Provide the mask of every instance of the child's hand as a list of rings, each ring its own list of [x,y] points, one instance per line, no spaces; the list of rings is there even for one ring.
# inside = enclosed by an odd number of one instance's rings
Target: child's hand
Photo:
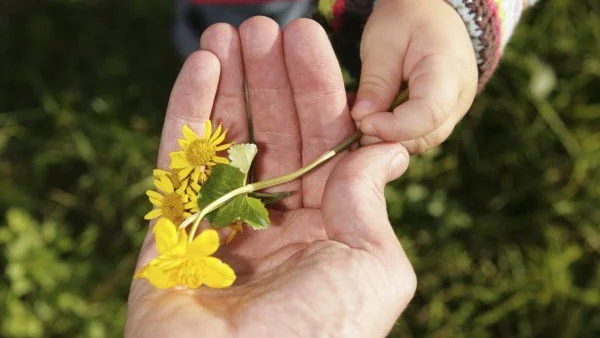
[[[379,140],[400,142],[412,153],[423,152],[442,143],[471,106],[477,89],[478,73],[474,50],[465,25],[458,13],[443,0],[379,0],[365,27],[361,44],[362,69],[356,102],[351,113],[365,135],[362,143],[372,143]],[[410,94],[408,101],[394,109],[392,113],[388,111],[403,82],[407,82]]]

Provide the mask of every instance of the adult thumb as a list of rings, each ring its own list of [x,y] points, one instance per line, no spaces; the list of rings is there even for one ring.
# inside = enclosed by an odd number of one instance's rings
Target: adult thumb
[[[407,150],[399,144],[386,143],[364,147],[350,153],[335,166],[326,184],[322,207],[326,230],[328,238],[344,243],[352,247],[364,249],[370,251],[379,247],[398,243],[387,216],[386,202],[384,196],[384,188],[386,183],[399,177],[407,168],[409,159]]]

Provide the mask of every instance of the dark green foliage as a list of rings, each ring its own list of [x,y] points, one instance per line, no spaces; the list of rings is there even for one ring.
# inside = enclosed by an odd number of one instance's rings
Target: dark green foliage
[[[506,52],[499,71],[449,141],[436,150],[414,157],[406,175],[387,189],[390,216],[419,276],[419,288],[414,301],[394,329],[393,336],[412,337],[500,336],[505,337],[600,337],[600,210],[600,2],[593,0],[546,0],[527,15]],[[125,301],[138,250],[147,227],[142,218],[150,206],[142,192],[150,186],[164,110],[180,62],[172,53],[170,33],[171,1],[20,0],[0,2],[0,266],[0,337],[120,337],[125,317]]]

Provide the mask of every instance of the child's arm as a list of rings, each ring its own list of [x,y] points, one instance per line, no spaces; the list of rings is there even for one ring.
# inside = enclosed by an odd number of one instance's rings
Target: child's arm
[[[502,49],[508,40],[524,8],[535,1],[511,0],[379,0],[372,9],[372,1],[356,0],[331,0],[331,7],[326,6],[321,0],[320,9],[332,28],[334,45],[346,50],[353,33],[359,36],[361,18],[367,18],[360,44],[361,69],[358,93],[351,113],[366,136],[363,141],[368,143],[380,140],[401,142],[412,152],[422,152],[438,145],[446,139],[471,105],[477,91],[483,87],[497,66]],[[409,100],[389,113],[389,108],[400,89],[401,83],[407,83],[410,90]],[[355,36],[355,42],[361,37]]]

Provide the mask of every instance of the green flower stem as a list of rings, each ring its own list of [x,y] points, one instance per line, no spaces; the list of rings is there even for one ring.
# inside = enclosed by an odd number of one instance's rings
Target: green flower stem
[[[188,240],[191,242],[195,236],[198,227],[202,219],[211,212],[222,206],[236,196],[250,193],[292,181],[304,175],[332,158],[337,154],[347,148],[355,142],[359,140],[362,135],[361,131],[357,131],[330,151],[328,151],[303,167],[293,172],[267,180],[251,183],[235,189],[213,201],[200,211],[192,216],[193,223]],[[184,228],[191,223],[187,219],[180,228]]]
[[[337,154],[347,148],[362,137],[362,133],[359,131],[356,132],[334,148],[309,163],[303,167],[293,172],[267,180],[251,183],[235,189],[215,200],[200,211],[192,216],[179,227],[184,228],[193,222],[189,237],[190,243],[194,238],[200,222],[206,215],[220,207],[238,195],[251,193],[260,190],[286,183],[296,179],[304,175],[332,158]],[[407,88],[397,96],[390,108],[392,110],[399,105],[405,102],[409,96],[409,92]]]

